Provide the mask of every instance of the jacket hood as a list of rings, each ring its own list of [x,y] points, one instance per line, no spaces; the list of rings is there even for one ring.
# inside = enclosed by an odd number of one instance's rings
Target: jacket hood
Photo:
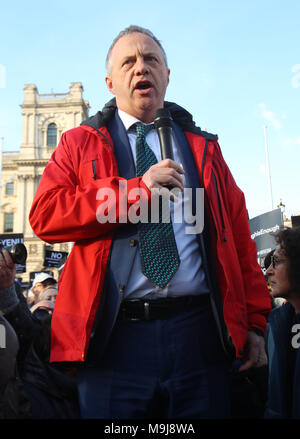
[[[201,130],[201,128],[196,126],[196,125],[191,114],[182,107],[176,104],[171,102],[165,101],[163,106],[170,111],[172,118],[184,131],[188,131],[202,136],[211,140],[217,140],[217,135],[211,134]],[[103,126],[107,125],[114,115],[117,108],[116,104],[116,100],[117,99],[113,98],[105,105],[102,111],[98,111],[95,115],[90,117],[86,120],[81,123],[81,125],[89,126],[97,130]]]

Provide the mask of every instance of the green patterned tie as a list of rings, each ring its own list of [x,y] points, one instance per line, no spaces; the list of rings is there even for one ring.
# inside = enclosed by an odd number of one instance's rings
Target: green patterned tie
[[[139,223],[138,226],[139,241],[142,269],[143,274],[156,285],[162,288],[166,287],[177,270],[179,266],[180,262],[174,234],[173,227],[171,222],[162,222],[161,196],[160,198],[159,223]],[[137,133],[136,144],[136,176],[142,176],[153,165],[157,162],[156,156],[147,144],[145,138],[147,133],[152,129],[154,129],[154,125],[135,124]]]

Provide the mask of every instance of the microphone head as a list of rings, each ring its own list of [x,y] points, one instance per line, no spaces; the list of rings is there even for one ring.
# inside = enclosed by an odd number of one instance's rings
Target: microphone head
[[[161,127],[172,127],[172,118],[170,113],[168,109],[164,108],[159,108],[155,113],[154,124],[156,129],[160,128]]]

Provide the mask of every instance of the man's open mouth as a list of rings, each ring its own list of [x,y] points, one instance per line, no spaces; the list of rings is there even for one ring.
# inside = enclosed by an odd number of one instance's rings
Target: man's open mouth
[[[135,89],[140,90],[147,90],[151,88],[152,88],[152,84],[148,81],[142,81],[137,84],[136,83]]]

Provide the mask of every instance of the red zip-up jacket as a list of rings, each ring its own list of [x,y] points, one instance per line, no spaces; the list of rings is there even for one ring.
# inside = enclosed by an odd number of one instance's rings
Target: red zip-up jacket
[[[113,142],[105,122],[108,112],[114,113],[115,105],[108,105],[106,111],[99,112],[99,130],[85,124],[65,132],[45,169],[31,208],[29,218],[32,228],[37,236],[48,243],[75,242],[59,280],[59,286],[51,326],[51,352],[50,361],[84,361],[88,350],[91,332],[102,292],[108,259],[114,231],[119,226],[118,219],[120,215],[124,216],[131,203],[119,199],[119,182],[124,179],[118,176],[118,169],[113,150]],[[270,298],[263,274],[257,262],[255,242],[251,239],[247,212],[243,193],[237,186],[223,158],[216,136],[207,136],[191,122],[189,113],[174,104],[168,103],[174,120],[181,125],[192,151],[201,182],[205,190],[205,202],[209,220],[210,234],[219,286],[222,296],[224,319],[237,355],[241,358],[249,329],[254,328],[264,331],[267,317],[271,309]],[[101,224],[97,221],[97,210],[105,200],[98,200],[97,194],[100,188],[107,188],[115,192],[116,222]],[[127,181],[127,193],[134,188],[143,188],[149,199],[151,195],[139,176]]]

